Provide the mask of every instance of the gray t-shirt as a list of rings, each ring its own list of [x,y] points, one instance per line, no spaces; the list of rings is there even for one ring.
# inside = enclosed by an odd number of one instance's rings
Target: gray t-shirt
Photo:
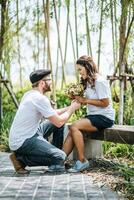
[[[48,98],[40,93],[40,92],[36,90],[32,90],[26,93],[25,93],[22,99],[19,107],[16,114],[11,127],[9,135],[9,146],[11,150],[16,150],[20,147],[21,147],[24,141],[28,138],[32,137],[36,132],[38,128],[39,123],[42,117],[48,118],[56,114],[56,112],[52,107]]]
[[[106,107],[99,107],[92,105],[88,104],[87,109],[87,114],[94,115],[102,115],[112,120],[116,119],[115,118],[115,112],[112,106],[111,93],[109,84],[107,80],[99,74],[97,74],[97,77],[95,83],[95,87],[93,88],[92,89],[90,85],[88,85],[85,91],[85,94],[86,98],[93,99],[100,99],[109,98],[109,105]]]

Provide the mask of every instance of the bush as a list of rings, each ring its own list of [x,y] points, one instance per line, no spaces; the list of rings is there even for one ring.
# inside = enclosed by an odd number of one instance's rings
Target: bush
[[[123,144],[117,144],[109,142],[103,142],[103,149],[104,153],[106,156],[119,157],[126,157],[132,159],[134,156],[134,147],[133,145]]]
[[[8,137],[11,124],[13,120],[15,113],[16,112],[9,112],[11,111],[5,113],[3,118],[2,120],[0,132],[0,150],[3,151],[9,151],[8,141]]]
[[[128,82],[128,86],[127,89],[124,94],[124,113],[123,118],[124,124],[130,125],[134,125],[134,111],[131,109],[129,108],[132,108],[132,89],[129,83]],[[118,120],[119,104],[119,89],[120,91],[119,87],[115,87],[117,88],[113,88],[112,91],[113,106],[115,110],[115,123],[118,124]],[[115,92],[116,89],[116,94]]]
[[[8,90],[3,90],[3,118],[1,122],[0,133],[0,150],[3,151],[9,151],[8,140],[9,131],[11,126],[11,124],[15,115],[16,111],[16,108],[12,100],[7,91]],[[20,90],[16,93],[16,97],[18,101],[19,102],[25,91],[26,93],[27,89],[28,88],[21,90]]]
[[[56,93],[56,97],[57,101],[56,99],[57,108],[62,108],[66,106],[69,106],[71,102],[71,101],[68,96],[64,91],[64,90],[60,91],[57,91]],[[71,119],[70,117],[69,122],[73,122],[79,119],[84,116],[85,116],[86,112],[86,106],[82,106],[81,109],[80,109],[74,112],[76,113],[72,114]]]

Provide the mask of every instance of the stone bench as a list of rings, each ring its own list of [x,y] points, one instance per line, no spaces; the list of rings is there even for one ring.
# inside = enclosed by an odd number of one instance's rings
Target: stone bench
[[[131,144],[130,145],[134,144],[134,126],[124,125],[114,125],[113,127],[105,129],[106,130],[95,132],[90,133],[82,132],[84,133],[85,147],[85,156],[88,158],[99,158],[103,156],[102,147],[102,141],[107,141],[117,143]],[[75,148],[73,152],[69,158],[76,159],[77,156]]]

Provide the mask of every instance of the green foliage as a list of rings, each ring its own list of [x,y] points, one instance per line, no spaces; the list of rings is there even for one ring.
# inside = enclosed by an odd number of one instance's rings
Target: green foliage
[[[129,167],[127,164],[125,166],[121,166],[120,165],[119,170],[126,181],[130,182],[132,176],[133,178],[134,176],[134,169]]]
[[[125,124],[134,125],[134,121],[133,122],[132,117],[134,119],[133,112],[134,114],[134,111],[132,109],[132,94],[131,96],[132,92],[132,88],[130,87],[129,86],[125,92],[124,99],[125,103],[124,104],[124,122]]]
[[[122,176],[123,177],[125,181],[122,183],[118,184],[118,187],[116,188],[118,192],[118,188],[123,191],[123,194],[124,192],[126,198],[130,200],[134,199],[133,198],[134,192],[133,177],[134,179],[134,168],[125,163],[125,164],[122,165],[118,167],[119,173],[120,171],[120,176]],[[123,189],[120,189],[121,188]]]
[[[11,95],[10,97],[7,91],[8,90],[3,90],[3,111],[4,113],[11,112],[15,112],[16,110],[16,108],[11,98]],[[19,103],[23,95],[29,88],[25,88],[25,89],[18,90],[16,93],[16,97]]]
[[[0,151],[9,151],[8,142],[9,128],[10,130],[11,123],[15,114],[15,112],[11,111],[9,111],[5,113],[3,118],[2,121],[0,131]]]
[[[126,157],[132,159],[134,156],[134,147],[133,145],[121,144],[117,144],[109,142],[103,142],[103,149],[104,153],[106,156],[119,157]]]
[[[69,106],[71,102],[71,101],[67,95],[65,94],[64,90],[60,90],[56,91],[56,100],[57,108],[62,108],[66,106]]]
[[[7,91],[8,90],[3,90],[3,118],[1,123],[0,132],[0,150],[3,151],[9,151],[8,142],[8,136],[11,125],[12,122],[16,112],[16,109],[14,104],[12,100]],[[20,100],[23,95],[28,89],[29,88],[24,88],[26,89],[19,90],[16,94],[16,96],[18,100],[19,102]]]
[[[127,89],[124,94],[124,113],[123,118],[124,124],[130,125],[134,125],[134,119],[132,107],[132,89],[129,83],[128,82]],[[118,120],[119,104],[119,97],[120,89],[117,85],[116,87],[112,89],[112,96],[113,102],[113,106],[115,110],[115,123],[118,124]]]
[[[134,191],[133,179],[134,177],[134,168],[130,166],[126,163],[125,164],[119,167],[119,171],[121,175],[124,179],[125,180],[124,185],[124,193],[126,193],[126,195],[125,195],[128,199],[132,200],[133,199]]]
[[[16,96],[19,102],[20,102],[21,99],[25,92],[27,92],[29,90],[29,86],[27,87],[26,87],[17,91]]]
[[[69,98],[67,92],[66,94],[64,90],[60,91],[62,90],[58,91],[57,90],[56,95],[57,101],[56,99],[57,107],[58,108],[62,108],[66,106],[69,106],[71,102],[71,99]],[[69,122],[73,122],[82,117],[86,114],[86,106],[82,106],[81,109],[80,109],[74,112],[76,113],[72,114],[71,119],[70,117]]]
[[[10,112],[14,112],[15,110],[15,106],[12,101],[12,100],[7,91],[8,90],[3,90],[3,103],[2,101],[3,105],[3,113],[6,113],[10,111]]]

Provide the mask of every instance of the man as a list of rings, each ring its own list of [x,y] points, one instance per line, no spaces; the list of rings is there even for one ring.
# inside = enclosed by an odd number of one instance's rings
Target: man
[[[44,94],[52,89],[50,89],[51,82],[50,75],[51,71],[49,70],[40,69],[35,71],[30,74],[30,80],[32,84],[33,89],[25,93],[21,101],[13,122],[11,128],[9,136],[9,144],[10,148],[14,153],[9,156],[11,160],[17,173],[25,174],[29,172],[24,168],[27,166],[49,166],[49,171],[53,172],[54,171],[60,171],[64,170],[64,162],[66,158],[66,154],[61,150],[56,147],[62,147],[61,143],[62,143],[61,135],[64,136],[60,133],[63,133],[63,126],[67,121],[73,112],[80,107],[79,103],[75,101],[72,102],[71,105],[65,108],[55,110],[52,106],[48,98]],[[55,146],[49,143],[46,139],[53,131],[55,134],[55,138],[59,139],[54,139],[53,143]],[[50,121],[46,123],[39,123],[43,117]]]

